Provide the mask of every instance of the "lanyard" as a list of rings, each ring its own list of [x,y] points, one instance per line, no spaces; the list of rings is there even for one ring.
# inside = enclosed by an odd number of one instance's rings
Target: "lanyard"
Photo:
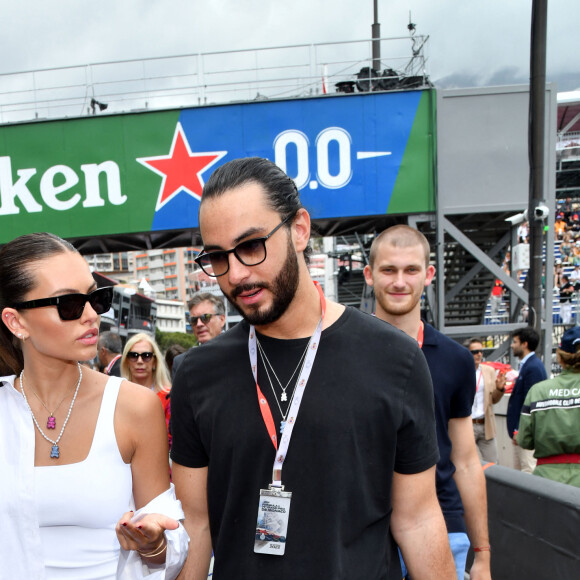
[[[104,372],[108,375],[110,372],[113,366],[118,359],[121,358],[122,355],[118,354],[120,355],[115,356],[113,360],[107,366]]]
[[[277,451],[273,468],[272,486],[281,487],[281,475],[282,467],[289,445],[292,433],[306,386],[315,358],[320,341],[322,326],[326,305],[324,295],[319,284],[314,282],[320,297],[322,314],[313,335],[310,339],[303,366],[297,380],[296,390],[289,409],[279,448],[278,444],[275,425],[270,407],[258,384],[257,377],[257,345],[256,334],[254,326],[250,326],[248,345],[250,361],[253,375],[255,380],[260,411],[271,441]]]
[[[417,340],[420,349],[422,347],[424,340],[424,324],[421,320]]]

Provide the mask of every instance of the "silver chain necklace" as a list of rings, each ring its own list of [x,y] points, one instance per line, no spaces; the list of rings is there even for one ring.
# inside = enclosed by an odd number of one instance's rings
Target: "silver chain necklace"
[[[303,367],[305,356],[308,350],[309,342],[306,347],[306,348],[286,386],[287,387],[283,387],[264,351],[259,342],[257,340],[258,350],[262,359],[266,373],[269,382],[275,399],[282,418],[280,425],[280,432],[283,433],[286,422],[286,418],[293,401],[296,390],[298,384],[298,380],[296,380],[287,409],[285,413],[282,411],[281,402],[287,400],[286,390],[298,369]],[[279,402],[268,368],[269,366],[282,389],[282,395]]]
[[[267,357],[265,351],[256,336],[258,348],[266,367],[269,366],[281,389],[282,393],[280,397],[280,402],[285,402],[288,400],[286,391],[299,368],[300,368],[303,361],[308,350],[308,343],[299,361],[286,385],[287,386],[283,386],[276,373],[272,365]],[[271,378],[266,368],[269,380]]]
[[[58,444],[63,434],[70,417],[82,380],[82,369],[80,363],[77,362],[77,366],[79,371],[79,377],[74,394],[69,409],[58,438],[55,440],[50,439],[43,431],[38,422],[31,408],[24,390],[24,368],[21,372],[20,377],[20,389],[31,414],[34,423],[39,432],[45,440],[52,444],[50,456],[52,458],[59,458],[60,454],[59,446]]]
[[[282,424],[284,424],[286,419],[287,414],[290,407],[290,404],[288,407],[286,413],[283,412],[271,378],[266,365],[261,350],[260,355],[264,364],[265,371],[271,387],[276,402],[282,417]]]
[[[282,419],[280,423],[280,433],[282,434],[284,430],[286,423],[286,418],[290,408],[291,408],[292,403],[298,382],[297,380],[291,396],[290,402],[285,413],[282,410],[280,402],[279,402],[269,373],[267,369],[266,365],[264,365],[269,382],[274,395],[274,399],[275,399],[281,415]]]

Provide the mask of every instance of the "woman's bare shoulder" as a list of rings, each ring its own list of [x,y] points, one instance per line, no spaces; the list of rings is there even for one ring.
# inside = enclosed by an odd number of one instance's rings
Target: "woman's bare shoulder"
[[[126,463],[133,463],[137,451],[142,448],[151,450],[157,440],[166,442],[166,424],[162,406],[159,397],[149,389],[129,381],[122,380],[120,387],[115,414],[115,430],[120,451]]]
[[[131,382],[127,380],[123,380],[120,388],[118,400],[118,409],[123,415],[132,416],[155,415],[159,413],[161,408],[159,397],[151,390],[142,386]]]

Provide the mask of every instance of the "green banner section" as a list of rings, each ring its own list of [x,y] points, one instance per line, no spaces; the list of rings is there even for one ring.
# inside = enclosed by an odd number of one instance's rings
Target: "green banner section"
[[[436,137],[435,130],[436,108],[436,94],[434,90],[423,91],[417,110],[415,118],[399,170],[387,212],[389,214],[401,214],[421,212],[432,212],[436,211],[435,202],[435,159]],[[428,191],[422,191],[427,187]]]
[[[50,231],[69,237],[78,237],[150,231],[159,188],[159,177],[136,162],[136,157],[154,155],[170,148],[174,130],[180,111],[170,111],[25,124],[2,127],[0,131],[0,244],[19,235],[36,231]]]
[[[12,125],[0,127],[0,244],[26,233],[46,230],[69,239],[159,231],[179,231],[198,226],[198,211],[204,183],[217,167],[235,158],[257,155],[271,159],[295,180],[303,202],[315,220],[427,212],[435,210],[435,90],[383,92],[243,103],[165,111],[131,113]]]

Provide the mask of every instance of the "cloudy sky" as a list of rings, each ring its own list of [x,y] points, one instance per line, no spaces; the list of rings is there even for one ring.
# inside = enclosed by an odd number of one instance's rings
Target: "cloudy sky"
[[[125,0],[24,0],[20,2],[0,0],[2,7],[0,21],[0,73],[118,60],[307,43],[331,42],[369,38],[373,16],[373,0]],[[429,35],[427,71],[437,86],[470,86],[526,82],[529,76],[529,46],[532,0],[379,0],[379,16],[382,37],[406,36],[410,10],[419,34]],[[559,92],[580,88],[580,68],[577,57],[580,47],[578,0],[553,0],[549,3],[547,71],[548,80],[557,81]]]

